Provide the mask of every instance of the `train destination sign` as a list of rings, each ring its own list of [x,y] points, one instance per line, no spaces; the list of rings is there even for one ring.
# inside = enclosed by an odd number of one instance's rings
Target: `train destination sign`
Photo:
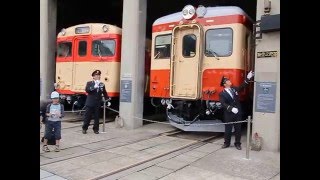
[[[78,34],[83,34],[91,32],[90,31],[90,27],[89,26],[85,26],[83,27],[79,27],[75,28],[75,33]]]
[[[278,53],[278,51],[265,51],[261,52],[257,52],[257,58],[264,58],[273,57],[277,57]]]

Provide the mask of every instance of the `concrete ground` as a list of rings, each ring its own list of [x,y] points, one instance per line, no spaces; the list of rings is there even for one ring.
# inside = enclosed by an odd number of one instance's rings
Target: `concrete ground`
[[[201,142],[194,139],[185,139],[166,135],[176,129],[169,125],[152,123],[133,130],[127,130],[123,128],[117,128],[113,122],[106,124],[106,133],[94,134],[92,130],[92,126],[89,127],[88,134],[81,134],[81,122],[77,123],[63,122],[62,129],[61,152],[53,152],[53,146],[50,146],[51,152],[46,153],[41,150],[42,144],[40,144],[40,179],[48,180],[49,179],[76,179],[74,180],[89,179],[150,180],[156,179],[165,180],[186,180],[193,179],[197,180],[208,179],[225,179],[230,180],[236,179],[265,180],[270,179],[275,180],[280,179],[280,152],[250,151],[249,159],[246,159],[246,142],[245,131],[242,137],[242,148],[241,152],[231,145],[229,148],[221,149],[223,142],[223,138],[210,142]],[[100,132],[103,130],[100,124]]]

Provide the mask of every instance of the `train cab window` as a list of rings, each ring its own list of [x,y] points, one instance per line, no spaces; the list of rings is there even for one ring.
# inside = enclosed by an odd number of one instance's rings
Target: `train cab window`
[[[196,54],[196,36],[193,34],[187,34],[189,35],[185,35],[183,38],[182,52],[184,57],[194,57]]]
[[[167,34],[165,35],[160,35],[155,38],[155,44],[154,59],[166,59],[170,58],[171,54],[171,34]]]
[[[206,40],[205,55],[210,57],[213,56],[224,57],[229,56],[232,54],[233,48],[233,30],[230,28],[220,28],[218,29],[211,29],[206,32]]]
[[[102,57],[107,56],[113,56],[115,52],[115,40],[94,40],[92,43],[92,55],[94,56],[98,56]]]
[[[81,56],[86,56],[87,52],[87,42],[85,41],[81,41],[79,42],[78,51],[78,55]]]
[[[70,57],[72,52],[71,50],[72,48],[72,43],[70,42],[59,42],[57,46],[57,53],[58,57]]]

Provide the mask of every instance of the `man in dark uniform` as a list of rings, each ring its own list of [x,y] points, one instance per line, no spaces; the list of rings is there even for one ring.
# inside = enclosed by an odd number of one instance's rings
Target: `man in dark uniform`
[[[220,100],[221,103],[224,110],[224,122],[232,122],[241,121],[242,113],[242,111],[239,99],[238,92],[242,91],[247,85],[249,80],[253,77],[254,73],[250,71],[247,76],[247,79],[238,87],[232,86],[232,85],[231,81],[227,78],[226,77],[222,77],[221,84],[219,85],[224,86],[224,90],[219,94]],[[227,124],[225,125],[224,144],[221,148],[226,148],[230,146],[232,130],[233,125],[234,126],[235,132],[235,144],[234,142],[235,147],[239,150],[241,150],[241,123],[236,123],[234,124]]]
[[[84,120],[82,128],[82,133],[85,135],[91,120],[92,114],[94,115],[94,123],[93,130],[95,134],[99,134],[99,111],[102,99],[104,102],[109,98],[105,88],[105,85],[101,82],[100,81],[101,75],[101,71],[99,70],[95,70],[92,74],[93,80],[87,82],[85,90],[88,93],[85,104],[85,109]]]

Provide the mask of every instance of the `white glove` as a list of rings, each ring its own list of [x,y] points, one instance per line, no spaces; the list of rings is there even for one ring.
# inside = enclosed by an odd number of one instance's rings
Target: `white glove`
[[[111,102],[107,102],[107,105],[108,107],[111,106]]]
[[[238,112],[238,108],[232,108],[232,110],[231,111],[235,114],[239,113]]]
[[[95,89],[99,88],[99,84],[95,83],[94,87]]]
[[[250,71],[247,75],[247,79],[251,79],[254,75],[254,72]]]
[[[102,87],[100,88],[104,87],[104,83],[100,82],[98,83],[99,87]]]

